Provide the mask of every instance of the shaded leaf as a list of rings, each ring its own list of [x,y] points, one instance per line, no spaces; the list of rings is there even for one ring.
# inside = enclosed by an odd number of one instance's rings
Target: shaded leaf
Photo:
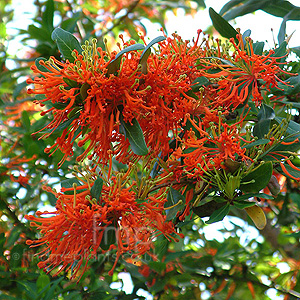
[[[243,201],[233,201],[234,206],[238,208],[239,209],[243,209],[247,207],[250,207],[256,204],[255,202]]]
[[[245,143],[242,147],[243,148],[249,149],[256,146],[261,145],[263,145],[268,143],[271,141],[268,139],[259,139],[255,141],[248,144],[249,143]]]
[[[192,208],[193,212],[201,218],[211,216],[213,212],[223,207],[224,206],[224,202],[217,202],[214,200],[212,200],[202,205],[195,207]]]
[[[141,50],[145,48],[144,45],[137,43],[138,44],[134,44],[127,47],[121,51],[116,55],[115,59],[110,62],[107,67],[107,71],[106,75],[108,76],[115,73],[119,70],[122,56],[124,56],[122,55],[131,51],[140,50]]]
[[[129,140],[130,145],[133,152],[138,155],[146,155],[148,154],[148,150],[144,137],[143,132],[138,122],[134,117],[131,122],[125,122],[122,115],[121,114],[120,121],[121,125],[124,130],[125,136],[125,138]]]
[[[99,200],[101,195],[103,184],[103,179],[100,177],[98,177],[96,181],[94,183],[92,187],[90,192],[93,199],[94,197],[98,203]]]
[[[178,191],[171,187],[170,188],[167,196],[167,200],[168,200],[164,205],[165,209],[166,208],[173,206],[175,206],[171,208],[166,210],[166,222],[175,218],[178,212],[178,211],[182,210],[185,206],[183,201],[184,199],[183,195]],[[182,203],[177,205],[176,205],[181,199]]]
[[[141,55],[139,63],[142,65],[142,72],[143,74],[147,74],[147,60],[151,52],[151,47],[155,44],[159,42],[163,41],[167,38],[163,36],[159,36],[150,41],[150,42],[144,49]]]
[[[254,54],[261,55],[263,54],[264,44],[264,42],[257,42],[253,43],[253,50]]]
[[[275,113],[272,107],[269,106],[263,103],[261,106],[261,107],[257,116],[258,117],[258,121],[256,125],[254,126],[253,131],[253,135],[259,137],[257,138],[261,139],[269,132],[271,121],[272,120],[275,118]]]
[[[45,63],[47,60],[45,58],[41,57],[39,59],[38,57],[35,61],[35,64],[38,70],[42,71],[43,72],[49,72],[49,70],[44,66],[39,63],[42,59]]]
[[[272,175],[273,169],[273,167],[272,162],[266,162],[261,164],[245,176],[242,178],[241,182],[240,189],[245,192],[258,192],[264,188],[266,187],[269,182]]]
[[[73,63],[75,59],[72,55],[73,50],[77,50],[79,54],[83,51],[80,44],[76,37],[70,33],[66,31],[61,28],[55,28],[51,36],[54,41],[56,41],[58,48],[62,55],[64,59],[68,60]]]
[[[53,28],[54,10],[54,2],[53,0],[49,0],[46,2],[45,9],[45,10],[42,16],[42,20],[43,24],[48,31],[51,32],[52,32]]]
[[[207,223],[205,224],[209,224],[223,220],[223,219],[229,212],[230,208],[230,204],[228,203],[224,204],[223,205],[223,206],[212,213],[209,220],[205,222]]]

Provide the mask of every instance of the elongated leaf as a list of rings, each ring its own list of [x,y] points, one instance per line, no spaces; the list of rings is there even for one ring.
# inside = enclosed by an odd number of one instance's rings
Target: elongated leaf
[[[242,209],[253,206],[254,204],[255,206],[255,202],[243,201],[233,201],[234,206],[238,208],[238,209]]]
[[[258,122],[254,127],[253,131],[253,135],[259,137],[257,138],[261,139],[269,132],[271,120],[273,120],[275,117],[275,113],[272,107],[269,106],[263,103],[257,116],[258,118]]]
[[[35,61],[35,64],[38,70],[42,71],[43,72],[49,72],[49,70],[44,66],[40,64],[40,62],[42,59],[45,63],[46,61],[46,59],[42,57],[39,57],[41,58],[37,58]]]
[[[58,48],[62,55],[64,59],[71,61],[69,62],[74,62],[74,58],[72,55],[73,50],[77,49],[78,53],[79,53],[83,52],[80,44],[76,37],[70,33],[66,31],[61,28],[56,28],[52,33],[51,37],[57,44]]]
[[[143,50],[145,48],[144,45],[137,43],[138,44],[134,44],[127,47],[121,51],[116,55],[115,59],[110,62],[107,67],[107,71],[106,75],[108,76],[115,73],[119,70],[122,56],[124,56],[122,55],[131,51],[139,50]]]
[[[273,167],[272,162],[266,162],[262,164],[261,164],[248,174],[242,178],[240,189],[245,192],[258,192],[267,186],[268,182],[269,182],[272,175],[273,169]]]
[[[264,42],[257,42],[253,43],[253,50],[254,54],[261,55],[262,55],[264,47]]]
[[[46,29],[42,27],[40,28],[32,24],[28,26],[28,32],[30,36],[30,38],[38,40],[38,41],[51,42],[51,36],[50,32]]]
[[[103,250],[107,251],[111,245],[115,243],[116,241],[116,233],[117,227],[114,221],[113,223],[108,226],[104,229],[104,233],[101,241],[100,246]]]
[[[132,150],[135,154],[140,155],[146,155],[148,154],[148,150],[144,137],[143,132],[138,122],[134,117],[131,122],[132,123],[126,122],[125,122],[122,115],[121,114],[120,121],[121,125],[124,130],[125,136],[129,141]]]
[[[213,200],[202,205],[195,207],[193,207],[193,212],[201,218],[211,216],[213,212],[223,207],[224,206],[224,202],[217,202]]]
[[[241,147],[244,148],[249,149],[256,146],[261,145],[263,145],[268,143],[271,141],[268,139],[261,139],[257,140],[253,142],[248,144],[245,144]]]
[[[155,38],[146,46],[141,55],[139,63],[142,65],[142,72],[143,74],[147,74],[147,60],[151,52],[151,48],[153,45],[166,39],[167,38],[163,36],[159,36]]]
[[[300,171],[297,171],[299,170],[293,168],[289,165],[285,163],[284,162],[284,166],[286,170],[288,173],[287,175],[287,173],[283,171],[282,167],[280,165],[276,167],[277,172],[278,171],[285,176],[293,179],[297,178],[297,180],[300,180]],[[290,174],[291,176],[288,175]]]
[[[261,9],[271,15],[272,15],[283,18],[285,16],[290,12],[293,11],[293,12],[290,17],[289,20],[300,20],[300,7],[296,6],[292,4],[288,1],[269,1],[269,4]]]
[[[230,208],[230,204],[227,203],[220,208],[213,212],[208,221],[206,221],[206,224],[209,224],[223,220],[225,216],[229,213]]]
[[[81,185],[80,181],[76,178],[70,178],[65,180],[64,179],[61,183],[61,186],[64,188],[71,188],[73,187],[73,183],[76,183],[78,187],[79,186]]]
[[[81,113],[76,113],[75,115],[66,121],[60,124],[53,132],[54,134],[54,132],[58,132],[63,130],[69,126],[71,125],[74,120],[79,118],[80,114]],[[52,132],[52,129],[48,129],[44,132]]]
[[[182,194],[173,188],[171,186],[167,196],[167,200],[168,200],[164,205],[165,208],[173,206],[175,207],[166,210],[166,222],[175,218],[178,211],[182,210],[184,207],[184,201],[183,203],[184,198]],[[181,200],[182,202],[182,204],[175,205]]]
[[[98,203],[99,200],[101,195],[103,184],[103,179],[100,177],[98,177],[91,189],[91,194],[92,198],[95,198]]]
[[[268,199],[270,200],[274,199],[274,197],[264,193],[248,193],[250,194],[245,194],[240,196],[234,199],[236,200],[233,201],[237,201],[237,202],[249,199],[255,197],[256,197],[264,199]]]
[[[283,41],[279,47],[273,50],[275,51],[274,54],[270,55],[273,57],[282,57],[276,61],[283,62],[286,60],[287,48],[287,42],[285,41]]]
[[[227,2],[222,8],[219,13],[222,16],[232,8],[238,5],[243,2],[245,1],[243,0],[232,0],[228,2]]]
[[[233,7],[229,10],[223,15],[224,19],[229,20],[231,20],[237,17],[245,15],[253,12],[263,8],[270,4],[270,0],[249,0],[247,1],[240,1],[244,3],[233,6],[230,7]]]
[[[42,17],[42,21],[45,28],[50,32],[52,32],[53,28],[54,10],[54,1],[52,0],[48,0],[46,3],[45,10]]]
[[[228,38],[228,39],[233,38],[237,41],[236,36],[238,33],[226,20],[217,13],[215,11],[213,8],[209,8],[209,14],[215,28],[222,36]]]

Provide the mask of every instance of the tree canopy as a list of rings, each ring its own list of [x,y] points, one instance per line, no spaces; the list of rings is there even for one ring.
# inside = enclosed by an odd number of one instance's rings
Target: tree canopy
[[[105,299],[216,299],[300,299],[300,220],[300,195],[299,191],[300,169],[300,127],[299,120],[300,98],[300,47],[289,47],[291,36],[286,35],[286,22],[300,20],[300,8],[285,0],[230,0],[218,11],[208,8],[212,24],[198,30],[192,40],[185,40],[177,34],[166,31],[167,12],[182,9],[186,15],[195,13],[206,5],[204,0],[197,1],[177,0],[170,1],[142,0],[103,1],[99,0],[35,0],[31,25],[14,35],[9,35],[7,29],[13,20],[14,10],[11,0],[3,0],[0,4],[0,117],[0,249],[0,299]],[[263,41],[251,40],[251,28],[235,28],[231,20],[259,10],[283,19],[274,49]],[[159,24],[162,28],[155,39],[149,40],[144,20]],[[18,39],[23,50],[21,56],[9,51],[9,44]],[[219,225],[220,238],[212,235],[211,224]]]

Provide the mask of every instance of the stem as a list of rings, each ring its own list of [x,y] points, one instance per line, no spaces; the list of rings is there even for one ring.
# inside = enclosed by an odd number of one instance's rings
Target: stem
[[[109,33],[115,28],[121,24],[123,20],[127,18],[130,13],[134,10],[140,1],[141,0],[136,0],[129,6],[127,11],[126,14],[121,17],[114,23],[112,27],[102,32],[102,33],[98,38],[98,39],[102,39],[105,35]]]

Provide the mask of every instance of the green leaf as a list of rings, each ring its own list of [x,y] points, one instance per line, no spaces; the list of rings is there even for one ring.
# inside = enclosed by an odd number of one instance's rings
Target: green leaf
[[[253,43],[253,50],[254,54],[261,55],[262,55],[264,47],[264,42],[257,42]]]
[[[30,133],[30,122],[29,115],[27,111],[22,111],[21,119],[22,123],[22,124],[28,133],[29,131]]]
[[[54,1],[52,0],[47,0],[45,10],[42,16],[42,20],[43,24],[48,31],[51,32],[52,32],[53,28],[54,10]]]
[[[16,99],[19,95],[22,90],[28,85],[26,81],[19,83],[14,89],[13,94],[14,95],[12,95],[15,100],[16,100]]]
[[[116,233],[117,227],[115,223],[108,225],[104,230],[103,236],[100,244],[100,248],[106,251],[108,250],[110,246],[116,242]]]
[[[70,33],[60,28],[55,28],[51,36],[54,41],[56,41],[58,48],[62,55],[64,59],[68,60],[73,63],[75,59],[72,55],[73,50],[77,50],[79,54],[83,51],[80,44],[76,37],[74,36]]]
[[[131,122],[125,122],[122,115],[121,114],[120,121],[120,122],[125,134],[125,138],[128,139],[132,150],[135,154],[143,156],[148,154],[148,150],[144,137],[143,132],[138,122],[134,117]]]
[[[45,274],[41,274],[38,278],[36,282],[37,287],[38,291],[39,292],[48,285],[49,286],[50,286],[49,283],[50,285],[50,280],[49,276]]]
[[[159,42],[163,41],[167,38],[163,36],[159,36],[150,41],[150,42],[144,49],[141,55],[139,63],[142,65],[142,72],[143,74],[147,74],[147,60],[151,52],[151,47],[155,44]]]
[[[193,92],[198,92],[200,87],[208,85],[210,83],[208,79],[206,77],[202,76],[203,77],[198,77],[192,82],[192,86],[191,87]]]
[[[285,16],[290,12],[292,11],[294,12],[290,15],[289,20],[300,20],[300,7],[294,5],[287,1],[279,0],[281,1],[267,1],[269,2],[268,5],[261,9],[264,11],[269,14],[279,17],[283,18]]]
[[[225,204],[220,208],[213,212],[208,221],[206,221],[206,224],[209,224],[217,222],[223,220],[225,216],[229,213],[230,208],[230,204],[228,203],[226,204]]]
[[[72,190],[68,191],[64,191],[64,194],[68,195],[73,194],[74,194],[73,187],[73,183],[77,184],[78,187],[79,185],[80,187],[81,183],[77,178],[68,178],[70,179],[63,180],[61,183],[61,187],[67,189],[72,188]]]
[[[243,148],[249,149],[256,146],[261,145],[263,145],[268,143],[271,141],[268,139],[259,139],[253,142],[248,144],[249,143],[245,143],[242,147]]]
[[[252,206],[256,204],[255,202],[243,201],[233,201],[234,206],[238,208],[239,209],[244,209],[244,208]]]
[[[232,1],[234,5],[231,4],[230,10],[228,9],[227,8],[227,13],[222,17],[227,20],[231,20],[236,18],[237,17],[245,15],[261,9],[269,4],[270,0],[250,0],[246,1],[244,0],[242,1]],[[223,10],[224,9],[220,10],[223,11]],[[240,3],[243,2],[245,3]]]
[[[275,198],[274,197],[270,195],[263,193],[248,193],[243,195],[242,195],[234,199],[236,200],[233,201],[238,201],[238,202],[249,199],[255,197],[261,198],[263,199],[267,199],[271,200]]]
[[[243,0],[232,0],[228,2],[222,7],[222,8],[219,13],[222,16],[228,11],[235,6],[239,5],[243,2],[245,1]]]
[[[47,293],[43,299],[44,300],[51,300],[55,298],[54,295],[56,289],[58,285],[64,278],[65,277],[61,277],[59,278],[53,282],[51,282],[51,287],[47,292]],[[45,286],[44,290],[46,288]],[[41,292],[43,292],[42,290]]]
[[[17,240],[18,240],[21,233],[21,231],[20,227],[16,226],[11,230],[11,231],[8,237],[5,245],[6,249],[8,249],[13,245],[14,245]]]
[[[244,45],[246,45],[247,44],[246,39],[246,37],[250,37],[251,33],[251,30],[249,29],[247,30],[243,33],[242,38]]]
[[[52,129],[45,130],[47,131],[45,132],[50,132],[54,133],[55,132],[59,132],[63,130],[69,126],[74,120],[79,118],[80,114],[81,113],[76,113],[73,117],[66,121],[62,123],[52,132]]]
[[[273,57],[278,57],[281,58],[277,60],[280,62],[284,62],[286,57],[287,51],[287,42],[285,41],[283,41],[281,45],[278,48],[274,49],[275,53],[270,56]]]
[[[68,78],[63,78],[63,80],[69,87],[74,88],[79,87],[79,83],[77,83],[77,81],[72,80]]]
[[[167,201],[164,205],[165,209],[166,208],[173,206],[175,206],[171,208],[166,210],[166,221],[168,221],[174,219],[179,211],[183,209],[185,207],[184,202],[184,198],[182,194],[178,191],[171,187],[170,188],[167,197]],[[177,204],[181,199],[182,203],[181,204]]]
[[[258,192],[264,188],[266,187],[269,182],[272,175],[273,169],[273,167],[272,162],[266,162],[261,164],[245,176],[243,177],[241,182],[240,189],[245,192]]]
[[[293,179],[296,178],[298,179],[296,180],[300,180],[300,171],[297,170],[293,168],[289,165],[285,163],[283,164],[286,170],[291,176],[290,177],[287,173],[286,174],[283,170],[280,164],[278,167],[277,165],[276,170],[285,176]]]
[[[91,193],[92,198],[95,198],[98,203],[99,200],[101,195],[103,184],[103,179],[100,177],[98,177],[91,189],[90,193]]]
[[[92,87],[87,83],[86,82],[81,86],[80,90],[80,94],[83,101],[84,100],[87,98],[88,94],[87,91]]]
[[[39,59],[38,57],[35,61],[35,64],[38,70],[42,71],[43,72],[49,72],[49,70],[44,66],[39,63],[42,59],[45,63],[47,60],[45,58],[41,57]]]
[[[51,40],[51,36],[50,32],[46,29],[42,27],[41,28],[37,27],[34,25],[29,25],[28,28],[28,32],[30,36],[31,39],[34,39],[39,41],[50,42]]]
[[[6,26],[4,22],[1,22],[0,25],[0,39],[6,39],[7,35],[6,28]]]
[[[10,267],[12,268],[16,268],[21,267],[24,250],[24,245],[20,244],[18,244],[14,246],[10,252]]]
[[[121,59],[123,55],[124,54],[128,52],[137,50],[141,50],[145,48],[142,44],[136,43],[138,44],[134,44],[127,47],[121,51],[116,55],[115,59],[110,62],[107,67],[107,71],[106,75],[109,76],[110,74],[114,74],[118,71],[120,67]]]
[[[278,95],[284,95],[288,96],[298,94],[300,91],[300,74],[296,76],[292,76],[283,82],[287,83],[286,84],[279,82],[278,85],[278,89],[276,88],[272,88],[271,91],[272,92]],[[289,104],[291,104],[293,107],[300,108],[300,103],[291,102],[283,101],[278,101],[278,103]]]
[[[269,132],[271,121],[272,120],[275,118],[275,113],[272,107],[269,106],[263,103],[261,106],[261,107],[257,116],[258,118],[258,123],[254,126],[253,131],[253,135],[259,137],[257,138],[261,139]]]
[[[215,28],[222,36],[228,38],[228,39],[233,38],[237,41],[236,36],[238,33],[226,20],[217,13],[216,13],[214,9],[210,7],[209,10],[209,14]]]
[[[223,207],[224,205],[224,201],[220,202],[214,201],[216,200],[212,200],[202,205],[195,207],[192,208],[194,213],[200,217],[201,218],[211,216],[213,212]]]

